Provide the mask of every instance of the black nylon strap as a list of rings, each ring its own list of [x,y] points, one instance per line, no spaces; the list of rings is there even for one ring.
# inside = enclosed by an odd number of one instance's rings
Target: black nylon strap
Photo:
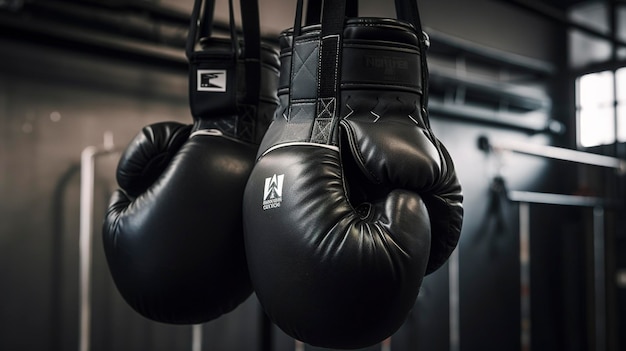
[[[328,99],[337,98],[338,86],[338,82],[340,75],[341,61],[341,54],[340,56],[342,41],[344,24],[346,16],[346,0],[336,1],[325,0],[323,5],[321,22],[322,26],[320,52],[320,71],[325,69],[324,74],[319,74],[318,98],[323,99]]]
[[[258,0],[240,0],[240,4],[245,48],[244,53],[245,66],[246,94],[243,98],[243,103],[256,104],[260,92],[261,84],[261,67],[260,56],[261,46],[259,12]],[[231,28],[234,28],[234,24],[231,24]]]
[[[215,0],[206,0],[203,11],[202,19],[200,23],[200,29],[199,36],[200,38],[205,37],[210,37],[212,33],[214,16]]]
[[[398,19],[409,23],[413,25],[418,33],[418,34],[423,31],[421,23],[417,1],[413,0],[395,0],[396,14]]]
[[[309,0],[307,3],[305,21],[305,25],[312,25],[321,23],[322,0]],[[294,31],[294,36],[300,35],[301,31],[303,12],[303,0],[299,0],[297,1],[295,22],[293,27]],[[346,4],[346,9],[347,17],[358,17],[358,0],[349,0]]]
[[[193,54],[198,35],[198,29],[200,17],[200,13],[202,8],[202,0],[195,0],[191,15],[189,30],[187,39],[186,44],[186,50],[185,50],[187,58],[190,60]]]
[[[320,70],[325,70],[325,74],[319,74],[318,98],[325,99],[338,98],[339,82],[341,63],[341,50],[344,24],[347,14],[355,14],[346,12],[348,10],[353,11],[357,10],[358,0],[324,0],[322,10],[322,37],[320,51]],[[422,28],[416,0],[395,0],[396,12],[398,19],[411,23],[415,28],[419,36],[423,36]],[[422,67],[425,63],[425,55],[421,55],[422,59]],[[422,45],[422,53],[426,47]],[[422,37],[420,43],[424,41]]]
[[[319,51],[316,117],[313,127],[311,141],[325,143],[329,141],[337,121],[340,81],[341,74],[342,40],[346,17],[358,17],[358,0],[309,0],[307,8],[306,25],[321,23],[321,37]],[[429,126],[427,111],[428,73],[426,58],[426,37],[423,31],[417,4],[417,0],[395,0],[396,13],[397,19],[409,23],[415,28],[420,44],[420,55],[422,70],[423,96],[421,100],[424,122]],[[297,1],[295,22],[293,28],[294,45],[301,33],[303,12],[303,0]]]
[[[430,124],[428,116],[428,90],[429,76],[426,52],[428,48],[426,43],[427,39],[426,35],[423,29],[419,12],[417,1],[411,0],[395,0],[396,7],[396,11],[398,18],[412,24],[416,30],[417,35],[420,36],[420,56],[422,72],[422,84],[423,94],[421,102],[422,112],[424,121],[427,127],[430,129]]]
[[[305,25],[310,25],[322,23],[321,22],[322,0],[308,0],[307,3],[307,9],[306,14]],[[346,17],[358,17],[358,1],[350,0],[346,4]]]
[[[233,57],[237,58],[239,47],[239,39],[237,35],[236,25],[234,13],[234,9],[233,0],[228,0],[229,10],[229,26],[231,42]]]
[[[408,0],[395,0],[396,14],[398,19],[412,24],[420,32],[422,29],[418,6],[416,1]],[[322,22],[320,18],[323,0],[309,0],[307,3],[307,9],[305,23],[306,25],[310,25]],[[346,5],[346,17],[358,17],[358,0],[347,0]],[[297,10],[296,12],[301,14],[301,10]],[[301,23],[297,19],[295,23]]]
[[[303,0],[297,0],[296,7],[296,11],[293,29],[293,34],[294,38],[300,35],[301,33],[303,10]]]
[[[258,0],[240,0],[240,6],[245,50],[243,51],[245,64],[246,84],[245,95],[242,102],[254,104],[258,101],[258,96],[260,92],[261,81],[260,52],[260,30]],[[193,57],[197,41],[201,38],[210,36],[212,32],[214,15],[215,0],[204,0],[204,8],[203,5],[203,0],[195,0],[191,16],[191,21],[186,46],[186,56],[190,61]],[[239,48],[239,40],[237,36],[236,25],[234,17],[234,8],[232,0],[228,0],[229,6],[229,13],[230,31],[233,53],[233,57],[237,57]]]
[[[322,0],[311,0],[307,1],[307,7],[305,23],[307,25],[311,25],[321,23],[320,20],[322,4]]]
[[[346,5],[346,16],[349,17],[358,17],[358,4],[359,4],[358,0],[349,0]]]
[[[259,11],[258,0],[241,0],[240,10],[241,10],[243,34],[244,34],[244,40],[246,51],[246,57],[255,58],[260,58],[260,30]]]

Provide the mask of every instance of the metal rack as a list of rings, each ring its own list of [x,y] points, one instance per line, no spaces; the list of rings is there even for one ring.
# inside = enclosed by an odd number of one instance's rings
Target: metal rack
[[[80,192],[80,211],[79,256],[79,351],[86,351],[90,350],[91,322],[91,282],[93,230],[94,204],[95,160],[100,157],[117,153],[119,151],[114,148],[112,134],[110,133],[105,133],[104,138],[104,145],[99,147],[95,146],[88,146],[81,153]]]
[[[478,139],[478,145],[480,149],[487,152],[496,151],[509,151],[522,154],[538,156],[546,158],[554,159],[592,166],[596,166],[616,169],[620,175],[626,174],[626,160],[618,158],[569,149],[550,146],[511,141],[499,141],[495,143],[490,141],[487,137],[483,136]]]
[[[606,297],[606,274],[605,265],[606,255],[604,223],[605,211],[608,202],[601,198],[544,193],[509,191],[508,196],[509,200],[519,204],[519,233],[520,251],[519,255],[520,265],[520,295],[521,328],[520,333],[522,350],[531,350],[531,326],[532,322],[531,315],[531,273],[530,242],[531,238],[530,225],[530,207],[534,204],[542,204],[562,206],[571,206],[593,209],[593,261],[594,283],[594,324],[595,328],[594,339],[594,350],[599,351],[607,350],[606,333],[607,304]]]
[[[615,202],[601,197],[597,197],[518,191],[507,191],[507,199],[519,205],[519,222],[520,298],[521,326],[520,333],[521,349],[525,351],[531,349],[531,280],[530,267],[531,263],[530,248],[530,207],[535,204],[539,204],[585,208],[591,208],[593,212],[593,244],[594,306],[594,326],[593,345],[595,351],[604,351],[608,349],[607,342],[607,327],[606,275],[605,218],[605,208],[619,205]],[[486,152],[499,151],[507,151],[570,162],[584,165],[602,167],[617,170],[617,174],[623,176],[626,172],[626,160],[612,157],[550,146],[532,144],[507,141],[492,142],[485,136],[479,138],[478,143],[479,148]]]

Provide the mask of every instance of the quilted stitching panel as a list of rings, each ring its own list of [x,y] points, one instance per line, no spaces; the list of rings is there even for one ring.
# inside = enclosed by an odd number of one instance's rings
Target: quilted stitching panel
[[[303,103],[301,104],[295,104],[290,107],[290,117],[288,122],[284,125],[284,129],[280,139],[283,141],[310,141],[311,131],[313,126],[315,109],[316,108],[314,103]]]
[[[215,120],[213,128],[217,129],[223,132],[224,134],[232,136],[236,136],[237,117],[233,117],[229,116],[230,117],[226,117]]]
[[[306,42],[297,42],[293,50],[293,76],[291,85],[292,91],[292,98],[296,100],[303,99],[312,99],[316,98],[317,92],[317,81],[319,54],[319,41],[308,41]]]
[[[290,116],[289,117],[289,121],[294,121],[301,122],[306,120],[311,117],[310,112],[310,108],[307,108],[307,105],[306,105],[295,104],[291,106]]]
[[[335,116],[336,112],[336,99],[334,98],[323,98],[318,100],[317,114],[317,118],[331,118]]]
[[[312,132],[311,141],[312,142],[326,144],[330,142],[330,137],[332,132],[333,118],[319,118],[315,120]]]
[[[243,105],[239,107],[239,115],[237,129],[237,135],[239,139],[246,141],[252,142],[255,140],[256,122],[256,108],[251,105]]]

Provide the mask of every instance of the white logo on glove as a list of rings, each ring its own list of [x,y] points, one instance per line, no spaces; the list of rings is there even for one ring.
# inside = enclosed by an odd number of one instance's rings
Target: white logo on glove
[[[226,70],[197,70],[197,91],[218,92],[226,92],[226,84],[227,78]]]
[[[280,207],[282,200],[282,193],[284,178],[284,174],[278,175],[274,174],[273,176],[265,179],[264,189],[263,196],[263,210],[271,209]]]

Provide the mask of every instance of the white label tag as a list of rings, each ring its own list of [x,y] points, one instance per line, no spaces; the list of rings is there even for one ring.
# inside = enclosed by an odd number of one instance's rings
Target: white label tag
[[[226,70],[197,70],[197,91],[218,92],[226,92],[227,78],[227,74]]]

